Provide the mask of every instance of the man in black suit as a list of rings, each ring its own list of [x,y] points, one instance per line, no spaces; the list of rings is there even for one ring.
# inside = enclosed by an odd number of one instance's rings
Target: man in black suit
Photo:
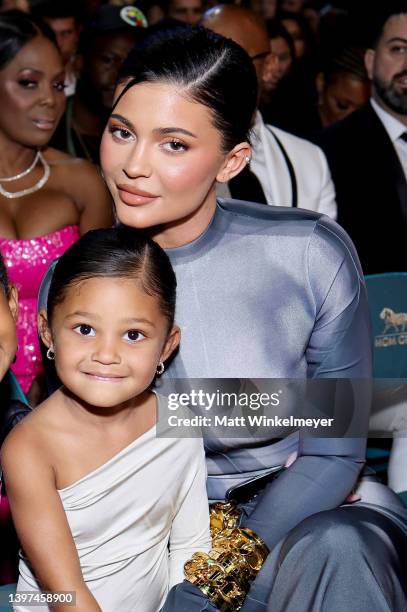
[[[372,47],[366,51],[365,62],[372,84],[372,98],[363,108],[324,132],[317,141],[327,156],[337,194],[338,221],[348,232],[356,245],[365,273],[407,271],[407,36],[407,1],[390,2],[380,15],[376,15],[376,31]]]

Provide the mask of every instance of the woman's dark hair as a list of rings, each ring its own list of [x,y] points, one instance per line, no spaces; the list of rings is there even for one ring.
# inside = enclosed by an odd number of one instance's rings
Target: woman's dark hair
[[[257,98],[257,79],[253,64],[247,53],[236,43],[202,27],[182,26],[174,29],[158,31],[146,38],[142,44],[131,51],[120,71],[119,80],[127,83],[116,104],[129,88],[139,83],[151,83],[162,82],[175,85],[179,91],[193,101],[205,105],[212,113],[214,126],[222,133],[222,145],[225,152],[230,151],[235,145],[248,139]]]
[[[97,277],[105,277],[133,279],[139,283],[144,291],[157,299],[162,313],[167,318],[169,330],[174,322],[176,295],[176,278],[169,259],[160,246],[139,230],[120,225],[114,228],[89,231],[68,249],[61,257],[55,267],[48,295],[47,309],[49,322],[51,322],[55,307],[63,302],[68,288],[82,281]]]
[[[6,296],[8,296],[10,291],[9,286],[9,282],[5,264],[2,256],[0,252],[0,287],[4,292]]]
[[[327,62],[323,68],[323,73],[327,84],[333,83],[338,75],[345,74],[349,74],[363,81],[368,82],[369,80],[366,68],[364,62],[364,49],[351,46],[347,46],[337,53],[329,60]]]
[[[301,13],[286,11],[278,10],[276,19],[281,22],[284,20],[290,20],[296,22],[301,30],[306,47],[305,53],[307,54],[311,52],[315,45],[315,39],[306,17]]]
[[[295,58],[295,51],[293,39],[287,30],[280,21],[275,18],[266,20],[266,25],[268,36],[270,40],[277,38],[282,38],[287,42],[290,52],[291,58],[294,62]]]
[[[37,36],[41,35],[46,37],[56,45],[56,39],[50,27],[38,20],[34,19],[29,15],[21,11],[15,10],[0,12],[0,70],[4,68],[10,61],[12,61],[21,48]]]

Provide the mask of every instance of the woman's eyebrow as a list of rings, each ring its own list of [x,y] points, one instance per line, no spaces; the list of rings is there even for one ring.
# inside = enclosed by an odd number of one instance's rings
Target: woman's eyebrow
[[[197,136],[189,131],[185,129],[177,127],[166,127],[164,128],[157,128],[153,130],[153,132],[158,133],[162,135],[166,135],[172,133],[179,133],[195,138],[197,138]]]
[[[129,128],[130,130],[135,131],[134,124],[133,126],[132,122],[123,116],[119,114],[114,113],[110,115],[110,119],[115,119],[121,122]]]

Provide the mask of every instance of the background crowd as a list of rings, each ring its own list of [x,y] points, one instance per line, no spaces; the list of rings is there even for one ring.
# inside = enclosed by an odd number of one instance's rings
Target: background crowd
[[[379,38],[371,38],[381,2],[373,3],[362,0],[244,0],[219,4],[214,0],[140,0],[136,2],[85,0],[1,0],[0,12],[14,10],[30,13],[39,24],[45,36],[23,49],[11,62],[9,51],[0,43],[0,177],[0,233],[0,249],[11,281],[18,287],[20,305],[17,325],[19,350],[12,369],[31,405],[35,405],[44,397],[45,385],[41,351],[36,332],[37,302],[41,281],[51,262],[89,229],[112,226],[111,200],[100,173],[99,146],[110,111],[119,72],[131,49],[153,30],[176,27],[180,22],[203,26],[238,42],[254,61],[259,86],[258,107],[253,122],[251,163],[236,177],[219,187],[219,196],[259,202],[266,205],[293,206],[327,214],[342,225],[355,244],[365,274],[407,273],[407,252],[405,246],[407,226],[407,2],[402,22]],[[406,434],[406,400],[401,393],[389,421],[378,420],[378,429],[399,433],[400,439],[394,443],[389,482],[397,492],[407,491],[407,450],[402,436]],[[407,317],[395,319],[397,307],[382,315],[392,304],[390,295],[380,314],[386,332],[389,325],[397,336],[406,330]],[[8,84],[21,71],[24,91],[13,90]],[[35,69],[24,75],[24,63],[28,57]],[[407,313],[407,292],[405,288],[403,313]],[[39,152],[32,162],[32,149]],[[12,580],[6,571],[4,582]]]

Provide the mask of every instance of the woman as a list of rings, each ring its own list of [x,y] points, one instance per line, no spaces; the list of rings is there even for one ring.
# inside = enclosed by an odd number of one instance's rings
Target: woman
[[[38,25],[28,16],[16,10],[0,14],[0,250],[4,257],[11,281],[17,286],[20,296],[20,311],[17,325],[19,349],[17,360],[13,368],[24,391],[29,393],[34,404],[38,395],[38,378],[41,374],[41,358],[36,329],[36,297],[41,279],[51,261],[60,255],[84,232],[92,228],[111,225],[112,220],[109,198],[101,180],[97,168],[88,163],[47,147],[64,109],[65,102],[62,60],[56,45],[45,27]]]
[[[256,77],[251,60],[238,45],[203,29],[184,28],[178,32],[163,33],[130,56],[123,68],[123,77],[101,145],[102,166],[121,223],[149,230],[151,236],[166,249],[176,271],[178,286],[177,318],[183,333],[182,347],[166,374],[171,377],[220,378],[342,378],[357,379],[371,376],[370,334],[362,275],[355,251],[346,234],[333,222],[308,211],[258,206],[250,203],[215,200],[216,183],[232,179],[250,160],[249,132],[256,103]],[[365,445],[359,438],[304,438],[295,434],[276,443],[272,432],[265,432],[262,438],[210,438],[207,442],[208,490],[210,499],[224,499],[229,487],[269,473],[274,466],[292,464],[244,508],[243,524],[257,533],[272,551],[246,598],[243,610],[266,610],[270,592],[274,611],[322,609],[336,610],[361,609],[356,600],[361,592],[370,610],[388,610],[382,599],[391,598],[404,607],[397,550],[405,541],[403,508],[392,498],[380,512],[364,503],[339,508],[356,485],[364,461]],[[208,602],[198,588],[186,582],[172,590],[164,610],[215,610],[214,601],[222,595],[203,571],[195,581],[212,599]],[[391,594],[386,593],[389,571],[393,576]],[[373,585],[371,567],[376,574]]]
[[[265,67],[262,77],[262,89],[260,103],[261,110],[267,114],[267,106],[274,103],[274,97],[280,93],[280,97],[285,97],[286,95],[284,84],[292,69],[295,60],[294,53],[294,46],[290,35],[280,23],[276,19],[271,19],[266,22],[268,36],[270,43],[270,49],[271,53],[265,61]]]

